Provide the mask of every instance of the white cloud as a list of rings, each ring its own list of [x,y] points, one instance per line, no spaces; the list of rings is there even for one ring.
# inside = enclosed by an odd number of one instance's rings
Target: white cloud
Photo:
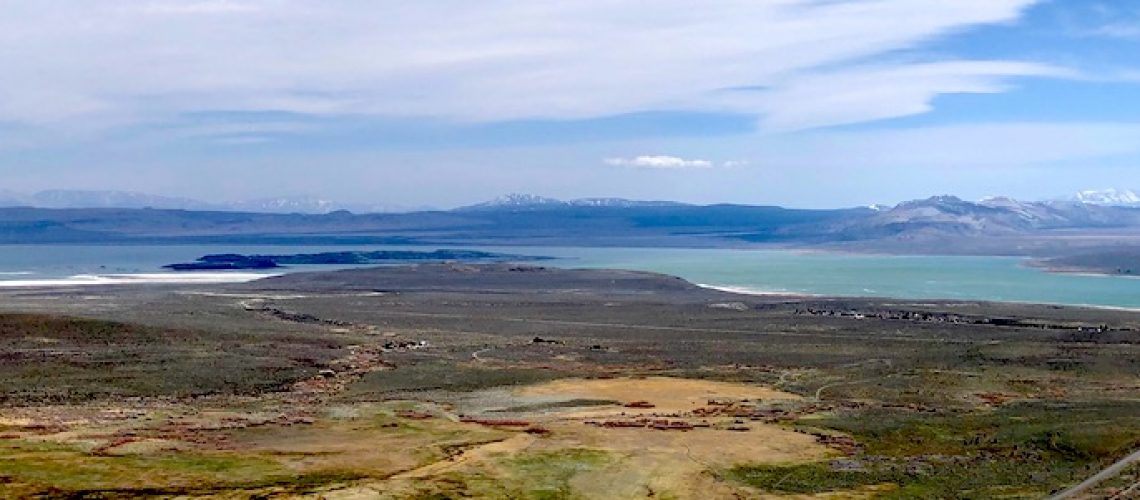
[[[153,1],[145,4],[143,8],[145,13],[169,15],[216,14],[225,14],[257,11],[257,7],[252,4],[234,0],[211,0],[193,1],[182,0],[178,1]]]
[[[1044,66],[1006,61],[900,61],[868,69],[851,65],[980,25],[1013,21],[1035,0],[867,0],[857,1],[769,0],[654,1],[653,5],[617,0],[519,1],[271,0],[104,0],[99,2],[48,0],[5,3],[0,29],[0,61],[6,75],[0,93],[0,121],[58,124],[82,119],[102,123],[159,118],[185,112],[235,110],[426,117],[468,121],[491,121],[540,118],[575,119],[654,110],[721,111],[762,115],[766,124],[781,129],[849,123],[922,112],[941,93],[1001,91],[1014,76],[1052,76],[1058,72]],[[765,88],[754,95],[721,90],[742,87]],[[822,110],[821,97],[834,109]]]
[[[216,124],[196,125],[177,128],[172,130],[174,137],[193,138],[221,139],[236,137],[280,135],[292,135],[315,130],[315,126],[298,123],[281,121],[279,122],[255,122],[247,123],[231,122]]]
[[[993,61],[951,61],[936,63],[887,66],[860,66],[791,77],[776,89],[753,96],[745,95],[736,99],[750,100],[756,108],[763,110],[762,122],[766,129],[786,131],[899,117],[928,112],[931,108],[931,101],[941,93],[997,93],[1007,90],[1009,76],[1077,77],[1072,71],[1040,64]]]
[[[1140,26],[1135,22],[1117,22],[1104,25],[1097,28],[1093,31],[1093,34],[1112,38],[1131,39],[1136,39],[1140,38]]]
[[[644,155],[633,158],[608,158],[603,161],[608,165],[617,166],[658,169],[687,169],[696,168],[701,169],[714,167],[711,161],[700,159],[686,159],[674,156],[660,155]]]

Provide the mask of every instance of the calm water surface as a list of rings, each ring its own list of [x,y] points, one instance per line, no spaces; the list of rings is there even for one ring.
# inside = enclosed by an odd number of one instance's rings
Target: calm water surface
[[[758,292],[778,292],[846,296],[883,296],[905,298],[973,299],[1140,308],[1140,279],[1048,273],[1024,266],[1020,258],[1000,257],[893,256],[763,250],[528,247],[463,247],[482,250],[558,257],[550,264],[567,267],[599,267],[644,270],[676,275],[700,284],[749,289]],[[75,282],[77,276],[148,275],[163,272],[161,265],[191,261],[209,253],[282,254],[353,250],[408,249],[430,250],[447,247],[371,246],[336,247],[320,246],[250,246],[232,245],[138,246],[12,245],[0,247],[0,282],[47,281]],[[330,268],[326,266],[299,266],[277,272],[291,272]]]

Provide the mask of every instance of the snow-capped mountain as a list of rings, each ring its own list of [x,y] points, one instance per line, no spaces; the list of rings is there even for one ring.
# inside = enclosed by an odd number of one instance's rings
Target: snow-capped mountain
[[[867,216],[846,221],[839,231],[853,239],[865,239],[871,237],[900,237],[911,238],[961,236],[996,236],[1022,234],[1043,230],[1135,226],[1140,224],[1140,206],[1105,205],[1072,201],[1027,202],[1005,197],[988,197],[973,203],[953,196],[936,196],[926,199],[903,202],[890,209],[879,211]]]
[[[621,198],[583,198],[566,201],[567,205],[583,207],[620,207],[624,208],[631,207],[672,206],[681,206],[686,204],[680,202],[644,200],[632,200]]]
[[[242,201],[226,204],[227,209],[246,212],[283,213],[306,213],[319,214],[344,209],[341,205],[333,201],[312,197],[282,197],[278,198],[268,198]]]
[[[470,206],[463,208],[472,209],[513,208],[526,208],[546,206],[563,206],[566,202],[556,199],[527,194],[513,193],[497,197],[497,198]]]
[[[621,198],[586,198],[567,200],[562,200],[527,194],[515,194],[501,196],[489,201],[460,208],[459,210],[524,210],[565,207],[595,207],[618,208],[666,206],[683,206],[683,203],[666,201],[650,201],[632,200]]]
[[[914,200],[901,203],[887,211],[881,212],[872,218],[873,224],[900,229],[923,229],[938,228],[942,230],[951,229],[955,232],[967,233],[978,232],[1003,232],[1024,226],[1027,222],[1021,215],[1022,209],[1013,199],[991,199],[987,202],[972,203],[954,196],[944,195],[920,200]]]
[[[1081,203],[1097,205],[1116,205],[1133,206],[1140,205],[1140,196],[1131,190],[1110,188],[1102,190],[1087,190],[1078,192],[1074,199]]]
[[[118,191],[50,190],[29,194],[0,190],[0,206],[6,207],[21,206],[60,209],[110,208],[138,209],[143,208],[204,211],[237,211],[241,212],[323,214],[345,209],[355,213],[382,213],[405,212],[431,209],[427,207],[407,207],[378,203],[345,203],[309,196],[266,198],[233,202],[215,203],[186,198],[168,197],[135,192]]]
[[[215,207],[208,203],[192,199],[160,196],[136,192],[118,191],[60,190],[47,190],[24,196],[19,204],[44,208],[142,208],[169,209],[208,210]]]
[[[339,211],[347,211],[360,214],[369,213],[396,213],[431,210],[431,207],[406,207],[398,205],[375,203],[346,203],[310,196],[301,196],[297,197],[289,197],[267,198],[229,203],[223,205],[224,210],[261,213],[288,213],[311,214],[324,214]]]

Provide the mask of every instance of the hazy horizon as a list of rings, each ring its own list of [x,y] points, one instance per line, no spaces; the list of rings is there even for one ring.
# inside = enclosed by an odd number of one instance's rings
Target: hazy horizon
[[[48,190],[37,192],[17,192],[0,189],[0,208],[26,206],[41,208],[141,208],[271,212],[285,213],[295,211],[307,213],[326,213],[338,210],[347,210],[360,213],[381,212],[408,212],[462,209],[483,204],[510,203],[516,198],[535,198],[535,203],[550,200],[565,202],[579,202],[593,200],[624,200],[632,202],[650,202],[679,203],[697,206],[729,204],[759,206],[778,206],[791,209],[820,210],[868,207],[892,207],[901,203],[945,196],[958,197],[968,202],[983,203],[990,199],[1008,197],[1000,194],[975,199],[963,198],[950,192],[873,204],[832,206],[824,205],[777,205],[766,203],[736,203],[721,201],[705,203],[663,199],[635,199],[616,197],[557,198],[527,193],[508,193],[459,205],[447,206],[393,204],[378,200],[351,201],[308,195],[287,195],[227,200],[199,199],[133,191],[103,190]],[[1095,204],[1140,206],[1139,195],[1133,190],[1108,188],[1104,190],[1085,190],[1068,196],[1044,199],[1022,199],[1016,201],[1029,202],[1055,202],[1078,201]],[[1107,198],[1095,199],[1099,196],[1119,198],[1115,200]]]

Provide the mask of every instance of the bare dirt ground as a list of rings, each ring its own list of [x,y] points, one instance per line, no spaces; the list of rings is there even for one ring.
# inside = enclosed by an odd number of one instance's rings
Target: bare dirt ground
[[[378,492],[406,489],[413,483],[436,480],[450,475],[511,474],[510,468],[500,464],[505,457],[525,455],[564,455],[587,450],[607,456],[606,467],[585,467],[565,480],[568,490],[587,498],[646,498],[665,493],[681,498],[730,497],[754,493],[746,489],[716,481],[714,471],[740,463],[786,463],[818,460],[838,454],[808,435],[770,424],[752,423],[737,430],[725,430],[737,420],[731,417],[709,418],[693,414],[713,400],[719,403],[741,400],[758,401],[762,399],[798,400],[799,396],[756,385],[658,377],[642,379],[563,380],[513,389],[506,400],[495,390],[473,395],[468,400],[494,402],[493,407],[473,408],[483,415],[501,414],[503,402],[520,409],[539,404],[547,406],[539,411],[511,411],[511,420],[526,421],[528,430],[505,440],[473,448],[449,459],[405,472],[378,483],[323,493],[333,498],[358,496]],[[702,425],[686,430],[659,430],[651,427],[631,428],[608,428],[591,423],[599,419],[635,420],[643,417]],[[608,399],[620,401],[654,401],[656,408],[627,408],[620,404],[589,411],[574,407],[574,401]],[[504,417],[482,417],[490,427]]]
[[[652,404],[654,408],[623,408],[621,414],[686,413],[706,406],[709,401],[753,401],[776,400],[787,401],[802,400],[801,396],[767,387],[707,380],[681,379],[665,377],[646,377],[635,379],[626,378],[614,379],[564,379],[518,389],[513,393],[519,397],[612,400],[623,402],[645,401]],[[580,412],[576,416],[602,416],[613,415],[612,411]]]

